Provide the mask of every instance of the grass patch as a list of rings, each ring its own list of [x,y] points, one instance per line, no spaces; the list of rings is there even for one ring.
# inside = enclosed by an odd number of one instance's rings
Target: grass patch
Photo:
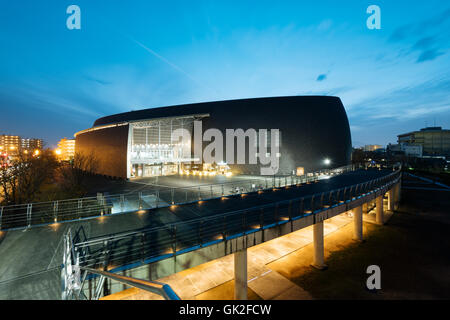
[[[386,226],[378,226],[364,223],[364,233],[366,241],[362,243],[351,241],[351,224],[331,234],[325,238],[326,262],[329,267],[327,271],[319,271],[307,266],[312,258],[312,245],[303,248],[292,257],[286,257],[286,259],[296,258],[298,263],[290,261],[296,267],[286,268],[288,260],[275,262],[270,267],[274,269],[307,291],[316,299],[448,299],[450,295],[450,240],[447,236],[450,232],[450,225],[435,221],[428,220],[421,216],[404,213],[395,213]],[[381,270],[381,290],[373,292],[366,289],[366,281],[368,277],[366,270],[369,265],[378,265]]]

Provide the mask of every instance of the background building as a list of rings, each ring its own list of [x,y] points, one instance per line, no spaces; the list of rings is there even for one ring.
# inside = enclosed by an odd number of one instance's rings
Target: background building
[[[91,154],[95,154],[99,161],[97,173],[110,176],[126,178],[176,174],[182,167],[192,165],[195,158],[190,147],[171,142],[171,132],[176,128],[183,128],[192,133],[194,120],[202,121],[203,132],[210,128],[218,129],[225,134],[226,129],[280,129],[280,151],[277,155],[280,165],[278,174],[294,174],[299,166],[307,172],[323,168],[348,165],[351,161],[351,137],[347,115],[340,99],[336,97],[296,96],[291,97],[263,98],[235,100],[203,103],[148,109],[113,115],[98,119],[91,128],[76,133],[76,152]],[[261,164],[228,164],[234,173],[260,174]],[[246,159],[248,159],[248,148],[246,148]],[[223,156],[226,160],[226,149]]]
[[[24,150],[33,151],[37,149],[38,150],[42,150],[43,146],[43,141],[42,139],[28,138],[21,138],[21,149]]]
[[[450,156],[450,130],[443,130],[442,127],[429,127],[419,130],[421,131],[416,131],[398,135],[398,143],[400,144],[418,146],[422,146],[424,155],[429,155]]]
[[[14,155],[18,153],[21,147],[21,140],[19,136],[9,135],[0,135],[0,150],[1,152],[9,154]]]
[[[20,136],[8,135],[0,135],[0,151],[7,152],[10,154],[16,154],[20,151],[30,151],[41,150],[43,146],[43,139],[27,138],[21,138]]]
[[[59,141],[58,146],[57,152],[56,152],[59,159],[65,161],[69,161],[73,159],[75,155],[75,139],[70,139],[64,138]]]
[[[383,146],[379,145],[365,145],[364,147],[364,151],[367,152],[375,151],[383,148]]]
[[[387,147],[390,154],[395,155],[404,155],[407,157],[414,157],[421,158],[423,155],[423,149],[422,145],[410,145],[405,143],[402,143],[398,144],[389,144]]]

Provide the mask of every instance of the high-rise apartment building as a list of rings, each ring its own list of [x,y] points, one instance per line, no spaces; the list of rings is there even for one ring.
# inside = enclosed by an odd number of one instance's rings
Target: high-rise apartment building
[[[19,136],[9,135],[0,135],[0,152],[4,153],[13,154],[17,154],[21,147],[21,143],[20,145],[21,140]]]
[[[25,152],[26,153],[30,152],[34,152],[43,148],[43,139],[27,138],[21,138],[20,136],[12,135],[0,135],[0,153],[7,154],[12,156],[17,155],[21,152]]]
[[[59,141],[58,145],[57,154],[60,159],[65,161],[69,161],[73,159],[75,154],[75,139],[70,139],[64,138]]]
[[[43,142],[42,139],[26,138],[22,138],[21,141],[21,149],[24,150],[37,150],[35,149],[41,150],[43,146]]]

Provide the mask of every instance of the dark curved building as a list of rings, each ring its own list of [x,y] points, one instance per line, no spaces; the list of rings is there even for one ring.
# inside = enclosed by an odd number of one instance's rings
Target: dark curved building
[[[193,147],[195,138],[194,125],[201,123],[202,133],[214,127],[223,133],[224,144],[222,162],[227,162],[233,173],[260,174],[262,167],[268,167],[260,162],[249,164],[250,156],[260,157],[262,153],[251,148],[259,143],[261,138],[259,134],[261,129],[268,129],[266,157],[277,156],[279,164],[278,174],[293,174],[300,166],[307,172],[328,167],[337,167],[349,164],[351,160],[351,136],[347,116],[341,100],[337,97],[321,96],[292,96],[288,97],[261,98],[234,100],[191,104],[148,109],[123,113],[97,119],[92,128],[76,133],[76,152],[95,154],[99,161],[98,173],[109,176],[127,178],[139,176],[152,176],[173,174],[178,172],[182,166],[199,160],[199,152]],[[234,145],[234,158],[225,146],[228,129],[242,129],[247,133],[257,132],[256,142],[246,139],[245,163],[237,164],[237,149]],[[184,129],[191,134],[191,140],[182,140],[190,143],[174,143],[170,134],[176,129]],[[271,133],[279,129],[279,142],[275,143],[279,149],[276,155],[271,155]],[[216,139],[203,142],[203,150],[209,144]]]

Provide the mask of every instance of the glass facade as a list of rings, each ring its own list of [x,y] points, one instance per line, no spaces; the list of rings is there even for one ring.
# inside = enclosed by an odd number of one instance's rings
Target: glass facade
[[[129,162],[131,169],[131,177],[148,177],[177,174],[179,172],[181,164],[192,161],[191,148],[191,139],[193,132],[194,116],[169,118],[130,123]],[[174,137],[171,133],[175,133]]]

